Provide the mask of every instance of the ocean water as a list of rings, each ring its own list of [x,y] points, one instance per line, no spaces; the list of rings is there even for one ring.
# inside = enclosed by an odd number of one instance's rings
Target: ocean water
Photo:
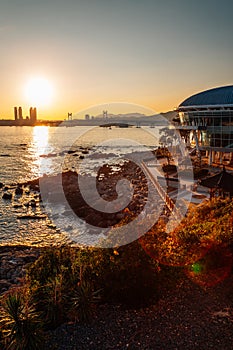
[[[13,195],[13,199],[9,201],[1,199],[4,192],[14,192],[14,185],[46,175],[53,175],[65,170],[71,170],[95,175],[97,170],[105,164],[110,164],[117,169],[117,165],[124,161],[128,154],[135,152],[149,152],[157,147],[159,143],[159,129],[146,127],[142,128],[113,128],[87,127],[83,126],[77,127],[61,127],[55,128],[43,126],[37,127],[0,127],[0,182],[7,186],[0,191],[0,244],[24,244],[41,246],[54,245],[71,241],[68,230],[62,231],[48,218],[43,203],[39,202],[38,193],[30,191],[26,186],[22,196]],[[62,216],[64,208],[57,206],[57,214],[61,216],[61,220],[66,219]],[[85,233],[85,225],[79,225],[80,234]],[[25,215],[34,215],[34,219],[26,218]]]

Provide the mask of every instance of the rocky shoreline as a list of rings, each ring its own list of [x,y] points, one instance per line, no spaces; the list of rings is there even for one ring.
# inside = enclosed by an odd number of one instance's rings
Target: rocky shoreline
[[[34,247],[20,246],[0,246],[0,295],[13,287],[19,286],[22,283],[26,273],[26,266],[29,264],[34,262],[40,256],[41,248]]]
[[[131,183],[133,190],[133,197],[127,207],[114,213],[107,213],[96,210],[89,206],[85,201],[78,186],[78,173],[71,171],[62,172],[62,180],[63,190],[70,207],[69,209],[86,222],[97,227],[111,227],[118,224],[122,221],[126,220],[130,221],[133,216],[138,216],[143,209],[147,200],[148,190],[148,183],[145,175],[138,165],[129,160],[120,165],[104,165],[100,170],[97,177],[96,182],[97,189],[101,198],[110,202],[117,198],[116,185],[119,180],[123,178],[128,179]],[[53,176],[47,176],[22,183],[7,185],[0,183],[0,187],[1,197],[19,211],[17,218],[21,220],[37,220],[46,219],[48,215],[44,212],[40,189],[40,181],[46,181],[48,188],[48,192],[42,196],[50,200],[51,192],[59,205],[60,198],[57,189],[57,180],[58,174]],[[0,293],[3,293],[11,287],[19,284],[25,275],[25,268],[27,264],[36,260],[39,256],[41,249],[35,246],[18,246],[11,245],[7,246],[0,246]],[[51,225],[51,229],[58,230],[54,224],[47,222],[47,226]],[[87,192],[90,176],[86,176],[86,187]],[[157,201],[161,200],[157,194]],[[66,217],[70,212],[65,212]]]
[[[71,208],[77,216],[85,220],[86,222],[98,227],[106,227],[113,226],[126,217],[127,217],[127,210],[133,212],[136,217],[143,209],[147,199],[148,191],[148,186],[146,177],[141,168],[132,162],[127,161],[116,170],[114,170],[114,165],[104,165],[96,178],[96,187],[100,198],[104,199],[107,203],[113,201],[117,198],[116,185],[119,180],[126,179],[130,181],[133,189],[133,198],[126,208],[117,212],[112,214],[96,210],[89,206],[85,201],[78,185],[78,175],[84,186],[83,191],[91,197],[92,193],[89,187],[90,181],[93,181],[93,177],[80,175],[76,172],[72,171],[67,171],[62,173],[62,190]],[[11,201],[14,208],[35,208],[39,209],[42,200],[40,192],[40,184],[46,184],[47,193],[43,193],[43,200],[48,200],[52,199],[57,205],[61,199],[61,192],[57,191],[58,174],[53,176],[47,176],[21,183],[9,185],[0,184],[0,188],[2,193],[2,200]],[[18,218],[23,219],[39,219],[45,217],[41,210],[34,213],[24,213]],[[18,201],[25,195],[29,197],[24,201]],[[98,204],[98,200],[94,204]]]
[[[48,221],[48,217],[43,206],[43,202],[47,203],[51,203],[51,206],[58,209],[55,215],[50,218],[56,222],[55,216],[62,220],[68,227],[68,231],[72,228],[68,219],[70,214],[71,220],[75,215],[83,221],[86,226],[95,228],[91,234],[95,234],[98,228],[110,228],[123,222],[129,222],[139,215],[143,211],[148,199],[148,193],[149,181],[139,166],[132,161],[128,160],[120,164],[105,165],[101,167],[96,177],[88,175],[81,175],[74,171],[66,171],[61,174],[50,176],[45,176],[22,183],[7,185],[1,184],[0,197],[17,211],[16,215],[18,220],[43,220],[48,227],[55,230],[59,233],[59,227]],[[94,208],[99,208],[99,202],[103,203],[107,206],[120,197],[119,203],[121,203],[121,197],[124,198],[129,191],[129,187],[118,193],[117,188],[117,183],[123,179],[128,180],[133,194],[129,203],[122,209],[118,209],[111,211],[106,210],[105,206],[102,211]],[[164,205],[155,188],[151,185],[150,188],[154,188],[154,201],[149,200],[150,208],[147,204],[147,210],[152,214],[160,207]],[[93,199],[93,191],[90,187],[90,182],[94,183],[98,194],[97,198]],[[90,199],[91,205],[88,204],[83,196],[83,191]],[[80,179],[83,185],[82,192],[79,187]],[[58,186],[59,181],[62,182],[62,186]],[[40,186],[42,186],[42,191],[40,194]],[[63,207],[62,212],[58,207]],[[66,233],[65,227],[63,227],[64,232]]]

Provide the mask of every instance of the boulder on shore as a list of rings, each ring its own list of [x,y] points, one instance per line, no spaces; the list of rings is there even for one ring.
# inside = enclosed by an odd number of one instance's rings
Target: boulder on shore
[[[2,198],[6,200],[11,200],[12,198],[12,193],[7,192],[3,194]]]
[[[18,186],[15,191],[15,194],[18,195],[22,195],[23,193],[23,189],[22,188]]]

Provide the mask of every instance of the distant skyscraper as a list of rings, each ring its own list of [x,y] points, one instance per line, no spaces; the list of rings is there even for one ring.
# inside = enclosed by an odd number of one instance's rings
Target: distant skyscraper
[[[17,120],[18,118],[18,108],[16,107],[14,107],[14,119]]]
[[[30,116],[30,122],[33,124],[35,124],[37,120],[37,109],[34,107],[35,108],[31,107],[30,108],[29,112]]]
[[[30,119],[32,122],[33,116],[33,109],[34,108],[30,107],[29,112]]]
[[[19,120],[22,120],[23,118],[22,111],[22,107],[19,107],[18,112]]]

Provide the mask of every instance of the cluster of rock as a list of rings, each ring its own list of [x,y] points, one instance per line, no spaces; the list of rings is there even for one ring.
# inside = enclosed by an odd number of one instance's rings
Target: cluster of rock
[[[23,194],[23,189],[21,184],[8,186],[9,185],[5,185],[2,183],[0,183],[0,189],[4,190],[3,191],[3,193],[2,198],[6,200],[11,200],[13,198],[14,194],[18,196],[24,195]],[[14,192],[12,191],[13,189],[14,191]]]
[[[2,183],[0,183],[0,191],[2,192],[1,196],[3,200],[7,201],[11,201],[13,208],[18,209],[22,208],[23,209],[31,208],[40,212],[40,208],[39,204],[41,201],[41,196],[39,192],[39,178],[34,180],[28,181],[24,183],[5,185]],[[24,213],[24,215],[17,216],[21,219],[32,218],[41,218],[45,216],[39,214],[38,212],[36,216],[34,213],[30,212],[31,213]]]
[[[96,210],[85,201],[78,185],[78,175],[76,172],[68,171],[62,173],[63,196],[65,195],[70,208],[76,215],[87,223],[96,227],[100,227],[109,228],[118,225],[127,220],[127,222],[137,216],[142,212],[147,201],[148,191],[148,180],[140,167],[132,161],[129,160],[120,165],[105,165],[100,168],[96,179],[96,187],[100,197],[107,202],[115,200],[118,196],[116,189],[118,181],[124,178],[130,181],[133,192],[132,199],[124,209],[112,213]],[[10,286],[19,284],[25,273],[25,265],[35,260],[39,254],[39,248],[0,247],[0,292],[6,291]],[[20,206],[24,207],[28,206],[36,208],[35,212],[21,214],[20,218],[27,219],[36,218],[40,219],[42,215],[35,215],[39,210],[41,198],[39,190],[39,185],[43,178],[9,186],[0,185],[2,192],[2,197],[6,200],[12,200],[12,205],[17,208]],[[49,201],[51,193],[53,194],[53,199],[56,198],[58,175],[43,177],[48,184],[49,190],[47,194],[43,194],[43,201],[46,196]],[[24,203],[23,199],[26,192],[31,201]],[[88,180],[85,190],[87,192],[91,190],[88,186]],[[57,193],[57,200],[59,205],[59,193]]]
[[[0,246],[0,294],[6,292],[10,288],[19,285],[22,281],[25,276],[26,270],[26,266],[31,263],[35,261],[39,256],[40,252],[39,248],[32,247],[16,246]]]
[[[129,212],[133,212],[136,217],[142,211],[147,200],[148,186],[146,177],[142,170],[134,162],[127,161],[116,170],[115,171],[111,165],[104,165],[100,170],[96,179],[96,187],[100,197],[106,201],[111,202],[116,199],[118,195],[116,189],[117,182],[124,178],[129,180],[133,189],[133,196],[131,201],[125,209],[112,213],[96,210],[92,207],[88,205],[84,199],[78,185],[78,179],[77,181],[78,173],[70,172],[63,173],[63,187],[64,193],[69,204],[75,214],[89,224],[98,227],[110,227],[118,224],[129,216]],[[93,190],[89,186],[88,177],[83,190],[88,197],[88,192]],[[97,204],[98,208],[98,198],[93,205]],[[91,199],[91,191],[89,196]]]

